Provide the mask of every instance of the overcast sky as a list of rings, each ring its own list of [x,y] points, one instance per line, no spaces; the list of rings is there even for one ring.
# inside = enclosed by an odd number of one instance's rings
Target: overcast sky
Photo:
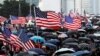
[[[39,6],[41,10],[46,11],[50,10],[53,11],[60,12],[61,6],[60,8],[61,3],[60,5],[60,0],[42,0]]]
[[[1,3],[5,0],[0,0],[0,4]]]

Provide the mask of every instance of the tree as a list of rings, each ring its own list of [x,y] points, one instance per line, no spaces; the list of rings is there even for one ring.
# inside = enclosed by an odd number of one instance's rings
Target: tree
[[[19,16],[27,16],[29,13],[29,4],[24,1],[19,1],[21,2],[17,1],[14,1],[16,0],[11,1],[5,0],[4,3],[5,4],[0,5],[0,15],[5,17],[9,18],[9,15],[13,15],[18,16],[19,12],[19,2],[21,6],[20,7],[21,15]],[[32,8],[34,6],[33,4]]]

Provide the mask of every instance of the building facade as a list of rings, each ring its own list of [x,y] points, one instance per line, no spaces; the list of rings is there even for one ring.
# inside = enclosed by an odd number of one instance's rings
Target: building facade
[[[24,0],[28,3],[35,4],[37,7],[39,3],[39,0]]]
[[[83,14],[84,10],[85,11],[90,14],[100,14],[100,0],[61,0],[62,2],[61,1],[62,7],[62,12],[67,13],[71,10],[76,11],[77,11],[81,14]]]

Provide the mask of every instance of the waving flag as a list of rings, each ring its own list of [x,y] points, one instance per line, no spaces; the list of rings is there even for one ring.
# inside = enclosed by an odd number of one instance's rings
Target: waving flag
[[[19,22],[18,17],[10,15],[11,24],[19,24]]]
[[[10,29],[4,26],[4,28],[3,33],[4,33],[6,37],[10,37],[10,36],[12,33]]]
[[[28,36],[25,29],[22,29],[18,31],[21,31],[21,33],[19,37],[22,43],[23,43],[23,47],[25,51],[30,50],[28,49],[34,48],[34,45],[30,39],[30,37],[28,37]]]
[[[59,14],[58,14],[54,12],[47,12],[47,16],[46,14],[45,17],[40,17],[36,18],[36,25],[40,27],[45,27],[51,29],[53,29],[60,28],[61,24],[60,23],[60,19]],[[39,13],[37,14],[42,14],[39,16],[45,16],[43,14]]]
[[[19,37],[13,34],[12,33],[9,39],[11,44],[14,44],[12,45],[16,44],[22,47],[23,47],[22,43],[23,44],[21,41]]]
[[[6,18],[2,16],[0,16],[0,22],[2,22],[6,21]]]
[[[24,17],[18,17],[18,23],[21,24],[25,24],[26,22],[26,18]]]
[[[5,41],[6,41],[5,37],[0,33],[0,40]]]
[[[70,17],[74,15],[73,14],[72,14],[68,16],[65,16],[65,21],[63,26],[69,30],[76,30],[80,28],[81,26],[81,19],[78,15],[73,17]]]

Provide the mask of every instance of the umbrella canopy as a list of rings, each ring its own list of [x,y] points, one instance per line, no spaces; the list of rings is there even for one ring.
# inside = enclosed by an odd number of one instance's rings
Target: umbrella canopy
[[[30,52],[34,52],[39,54],[40,55],[46,55],[46,54],[42,49],[38,48],[33,48],[27,51]]]
[[[65,48],[73,48],[74,50],[78,50],[79,48],[78,43],[67,43],[62,46]]]
[[[94,33],[94,36],[100,37],[100,33]]]
[[[69,37],[64,33],[62,33],[58,35],[58,38],[64,38]]]
[[[84,50],[88,50],[90,48],[89,44],[85,43],[80,43],[79,46],[80,49]]]
[[[73,38],[69,38],[65,40],[61,43],[63,44],[68,43],[78,43],[78,40]]]
[[[86,37],[79,37],[79,42],[86,42],[91,41],[91,39]]]
[[[55,52],[53,55],[53,56],[58,55],[65,54],[66,53],[70,53],[70,54],[75,52],[73,49],[69,48],[62,48],[56,51]]]
[[[100,21],[99,21],[95,24],[98,25],[100,26]]]
[[[55,50],[57,47],[56,45],[49,43],[44,43],[44,47],[45,46],[51,49]]]
[[[37,56],[39,55],[35,52],[21,52],[23,53],[18,53],[17,56],[31,56],[36,55]]]
[[[39,36],[34,36],[30,38],[30,39],[36,43],[44,43],[45,41],[45,39]]]
[[[76,51],[71,48],[62,48],[58,50],[54,53],[64,52],[65,51],[69,51],[73,53]]]
[[[91,34],[87,35],[88,38],[92,38],[94,40],[99,40],[100,39],[99,36],[100,38],[99,34]]]
[[[51,39],[46,42],[49,43],[56,45],[59,45],[60,41],[57,39]]]
[[[85,50],[83,51],[78,51],[74,53],[73,54],[77,56],[88,55],[90,54],[90,51]]]
[[[85,32],[87,31],[83,29],[79,29],[77,31],[81,32]]]
[[[56,39],[58,36],[54,34],[53,34],[50,32],[45,32],[41,34],[43,35],[42,36],[46,37],[44,38],[49,38]]]

